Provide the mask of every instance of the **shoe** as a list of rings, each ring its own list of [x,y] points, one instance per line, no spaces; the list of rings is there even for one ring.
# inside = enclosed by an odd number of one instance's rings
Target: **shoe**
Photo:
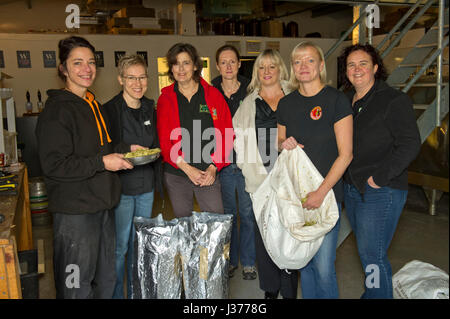
[[[245,280],[252,280],[256,279],[257,275],[256,268],[255,266],[247,266],[243,267],[243,272],[242,272],[244,281]]]
[[[235,266],[230,264],[228,272],[229,272],[229,278],[232,278],[234,275],[235,270],[239,267],[237,266]]]
[[[278,292],[275,293],[269,292],[266,291],[264,295],[264,299],[277,299],[278,297]]]

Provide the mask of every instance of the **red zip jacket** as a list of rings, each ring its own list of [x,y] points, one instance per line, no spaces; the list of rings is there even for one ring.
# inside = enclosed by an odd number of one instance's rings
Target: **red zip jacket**
[[[177,96],[174,90],[174,83],[162,89],[161,94],[157,103],[157,129],[160,142],[161,154],[164,162],[166,162],[178,169],[178,167],[175,162],[179,155],[184,158],[184,155],[180,149],[181,143],[181,132]],[[211,156],[214,163],[218,171],[231,164],[224,159],[229,158],[229,155],[233,148],[234,132],[232,126],[232,120],[228,105],[219,90],[208,84],[202,77],[199,84],[204,88],[205,100],[213,120],[213,124],[216,130],[215,139],[217,144],[214,152]]]

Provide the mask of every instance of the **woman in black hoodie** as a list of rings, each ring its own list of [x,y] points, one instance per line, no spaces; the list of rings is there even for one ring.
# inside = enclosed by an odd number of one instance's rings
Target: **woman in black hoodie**
[[[407,169],[420,150],[421,142],[411,99],[404,93],[387,85],[384,81],[387,77],[383,62],[377,51],[370,45],[357,44],[346,48],[339,58],[343,69],[339,71],[343,81],[347,87],[353,89],[350,93],[354,116],[353,143],[353,159],[344,176],[345,184],[345,208],[357,241],[358,251],[366,276],[364,298],[374,298],[393,299],[392,270],[386,254],[407,198],[408,184]]]
[[[59,41],[59,64],[58,74],[65,83],[65,89],[49,90],[45,108],[39,117],[36,130],[40,160],[49,198],[49,209],[53,214],[54,242],[54,274],[57,298],[111,298],[115,284],[114,255],[114,218],[112,209],[120,200],[120,181],[115,171],[134,167],[124,159],[122,154],[114,153],[107,125],[108,121],[101,107],[88,90],[95,80],[96,69],[93,46],[83,38],[74,36]]]
[[[149,99],[144,96],[147,90],[147,66],[145,60],[139,55],[122,56],[118,64],[119,73],[118,80],[123,90],[104,105],[106,111],[111,122],[111,137],[115,146],[128,151],[134,151],[138,149],[159,148],[159,142],[156,130],[156,112],[154,108],[154,101]],[[161,160],[159,159],[155,162],[140,166],[136,166],[133,170],[119,172],[122,188],[121,200],[115,210],[116,240],[116,271],[117,279],[113,298],[124,299],[124,283],[125,256],[127,261],[127,286],[128,298],[131,298],[131,285],[132,277],[134,240],[135,234],[133,224],[133,217],[151,217],[155,189],[162,195]]]

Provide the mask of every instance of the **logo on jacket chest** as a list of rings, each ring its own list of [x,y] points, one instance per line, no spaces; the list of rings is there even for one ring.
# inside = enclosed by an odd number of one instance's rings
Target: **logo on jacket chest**
[[[310,117],[314,120],[319,120],[322,116],[322,108],[319,106],[317,106],[313,108],[310,113]]]

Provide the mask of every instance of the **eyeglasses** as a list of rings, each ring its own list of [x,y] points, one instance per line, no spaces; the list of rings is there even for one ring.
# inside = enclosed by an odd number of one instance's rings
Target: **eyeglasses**
[[[133,76],[123,76],[123,78],[127,81],[131,82],[135,82],[139,81],[140,82],[147,81],[148,77],[146,76],[137,77]]]

